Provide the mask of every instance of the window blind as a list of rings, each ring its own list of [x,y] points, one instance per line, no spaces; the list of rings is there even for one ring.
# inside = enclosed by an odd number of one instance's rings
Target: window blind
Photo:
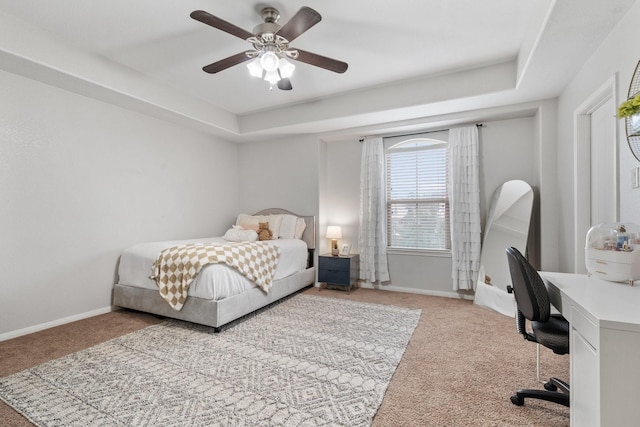
[[[389,247],[440,250],[450,249],[448,182],[448,152],[447,143],[439,140],[421,139],[398,144],[388,149],[386,153],[387,203],[387,239]]]

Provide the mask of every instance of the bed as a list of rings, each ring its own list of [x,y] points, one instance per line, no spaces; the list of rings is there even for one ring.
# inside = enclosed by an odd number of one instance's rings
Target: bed
[[[298,229],[302,222],[304,230],[295,238],[274,239],[267,242],[279,248],[280,255],[270,291],[268,293],[228,266],[223,264],[205,265],[189,287],[188,296],[180,310],[174,309],[160,294],[157,283],[149,277],[155,261],[162,250],[177,245],[207,242],[223,242],[221,237],[145,243],[139,244],[126,249],[121,255],[118,270],[118,278],[113,290],[113,305],[120,307],[191,322],[213,327],[217,330],[224,325],[315,283],[315,268],[313,264],[315,245],[315,217],[298,215],[285,209],[271,208],[252,214],[252,218],[264,217],[273,218],[294,216],[298,218]]]

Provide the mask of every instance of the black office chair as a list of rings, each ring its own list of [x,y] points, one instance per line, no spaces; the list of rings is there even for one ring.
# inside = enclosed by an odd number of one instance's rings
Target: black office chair
[[[517,306],[516,320],[517,330],[523,336],[525,340],[537,343],[551,349],[554,353],[562,355],[569,353],[569,323],[560,315],[551,315],[549,296],[543,281],[538,273],[516,248],[511,247],[506,249],[512,282],[512,286],[508,287],[508,291],[514,293]],[[565,382],[556,378],[550,378],[544,385],[545,390],[533,389],[519,389],[511,398],[512,403],[519,406],[523,405],[525,397],[545,400],[569,406],[569,385]],[[530,321],[532,332],[528,332],[526,328],[526,318]],[[539,373],[539,352],[537,361]]]

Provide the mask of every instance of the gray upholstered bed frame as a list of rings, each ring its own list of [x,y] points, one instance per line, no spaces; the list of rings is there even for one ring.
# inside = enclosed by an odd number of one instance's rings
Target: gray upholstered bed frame
[[[255,215],[282,214],[292,214],[305,219],[306,226],[302,239],[306,242],[309,249],[307,269],[295,274],[275,281],[271,291],[267,294],[257,287],[247,292],[218,301],[192,297],[187,298],[186,302],[180,311],[174,311],[161,296],[157,290],[145,289],[118,283],[114,285],[112,305],[205,325],[217,328],[315,283],[315,268],[313,264],[315,245],[315,216],[301,216],[283,209],[271,208],[256,213]]]

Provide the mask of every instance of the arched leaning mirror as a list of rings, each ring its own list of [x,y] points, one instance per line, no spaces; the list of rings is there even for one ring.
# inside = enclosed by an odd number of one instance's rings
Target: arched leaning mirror
[[[474,303],[485,306],[508,316],[515,316],[515,305],[513,295],[507,292],[507,286],[511,285],[511,280],[506,253],[506,247],[515,247],[524,254],[526,250],[534,198],[534,193],[530,185],[520,180],[512,180],[503,184],[496,189],[492,197],[485,227],[480,263],[480,270],[476,287]]]
[[[640,161],[640,60],[636,67],[630,84],[627,101],[621,105],[618,111],[619,115],[624,114],[627,139],[629,146],[636,159]]]

